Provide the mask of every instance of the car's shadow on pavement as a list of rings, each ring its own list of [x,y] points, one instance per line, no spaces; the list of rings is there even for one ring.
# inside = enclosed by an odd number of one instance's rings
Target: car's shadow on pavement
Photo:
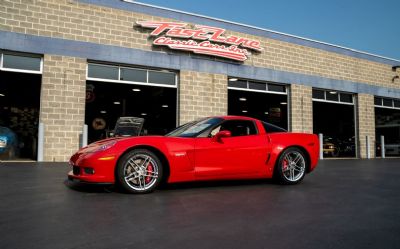
[[[277,182],[271,179],[257,179],[255,180],[224,180],[208,181],[188,182],[178,183],[166,184],[160,187],[159,188],[159,189],[164,190],[171,190],[192,189],[198,189],[205,188],[203,189],[212,188],[237,187],[244,186],[269,185],[273,185]]]
[[[108,184],[93,184],[74,182],[67,179],[64,181],[64,185],[70,189],[75,191],[87,193],[108,193],[119,192],[119,190],[114,186],[116,185]]]
[[[229,180],[209,181],[187,182],[179,183],[163,184],[157,187],[156,191],[170,191],[189,190],[200,189],[225,188],[240,187],[253,186],[278,185],[275,180],[271,179],[256,179],[254,180]],[[120,193],[125,194],[126,192],[122,190],[115,185],[111,184],[95,184],[75,182],[66,179],[63,184],[70,189],[75,191],[87,193]]]

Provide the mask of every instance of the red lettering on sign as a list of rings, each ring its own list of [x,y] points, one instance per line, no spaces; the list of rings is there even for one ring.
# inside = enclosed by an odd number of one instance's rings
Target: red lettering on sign
[[[196,25],[194,29],[188,29],[186,23],[166,22],[159,22],[143,21],[136,23],[143,27],[155,29],[149,34],[153,36],[158,36],[163,33],[165,35],[154,40],[153,44],[158,45],[167,46],[172,49],[192,51],[194,53],[211,55],[241,61],[246,60],[249,53],[246,48],[258,51],[263,50],[260,46],[260,41],[231,35],[232,36],[223,36],[226,30],[220,28],[200,25]],[[179,40],[170,38],[170,37],[177,38],[184,38],[190,40]],[[203,40],[199,43],[194,40]]]

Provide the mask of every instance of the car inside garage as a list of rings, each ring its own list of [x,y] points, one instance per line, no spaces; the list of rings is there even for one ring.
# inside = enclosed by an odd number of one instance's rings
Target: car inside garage
[[[339,157],[357,157],[355,122],[355,113],[354,98],[353,94],[331,90],[313,89],[312,95],[313,99],[313,133],[323,135],[323,153],[324,157],[338,158]]]
[[[396,157],[400,156],[400,100],[396,99],[392,99],[379,97],[375,97],[375,113],[376,145],[376,156],[381,157],[383,152],[385,157]],[[384,151],[382,151],[382,144],[381,137],[383,137],[384,144]]]
[[[268,122],[288,130],[288,113],[287,102],[288,104],[287,90],[286,86],[274,83],[266,82],[262,82],[230,78],[228,81],[228,115],[236,115],[252,117]]]
[[[42,60],[40,56],[3,52],[1,55],[0,82],[0,160],[36,160],[37,156],[38,128],[40,104],[41,76]]]
[[[88,78],[86,86],[86,99],[85,122],[88,126],[88,141],[89,143],[115,135],[114,130],[118,119],[122,117],[130,117],[135,118],[131,120],[143,119],[144,122],[139,135],[163,135],[176,127],[177,120],[177,73],[165,70],[156,70],[113,65],[97,64],[90,63],[88,66]],[[123,134],[126,136],[139,134]]]

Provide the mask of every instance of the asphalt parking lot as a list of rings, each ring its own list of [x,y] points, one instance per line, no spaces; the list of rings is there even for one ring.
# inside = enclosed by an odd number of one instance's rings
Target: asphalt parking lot
[[[400,159],[372,160],[324,160],[313,173],[309,174],[301,184],[293,186],[281,186],[269,181],[241,181],[176,184],[146,195],[129,195],[118,192],[113,187],[76,185],[66,181],[67,163],[0,163],[0,248],[41,248],[143,248],[329,248],[400,248]]]

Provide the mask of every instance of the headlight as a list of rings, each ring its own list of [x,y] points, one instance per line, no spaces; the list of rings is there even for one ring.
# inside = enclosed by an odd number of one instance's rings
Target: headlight
[[[7,145],[7,139],[3,138],[5,137],[0,137],[0,148],[5,148]]]
[[[106,143],[97,148],[94,152],[104,151],[112,147],[116,144],[116,141],[111,141],[113,142]]]

